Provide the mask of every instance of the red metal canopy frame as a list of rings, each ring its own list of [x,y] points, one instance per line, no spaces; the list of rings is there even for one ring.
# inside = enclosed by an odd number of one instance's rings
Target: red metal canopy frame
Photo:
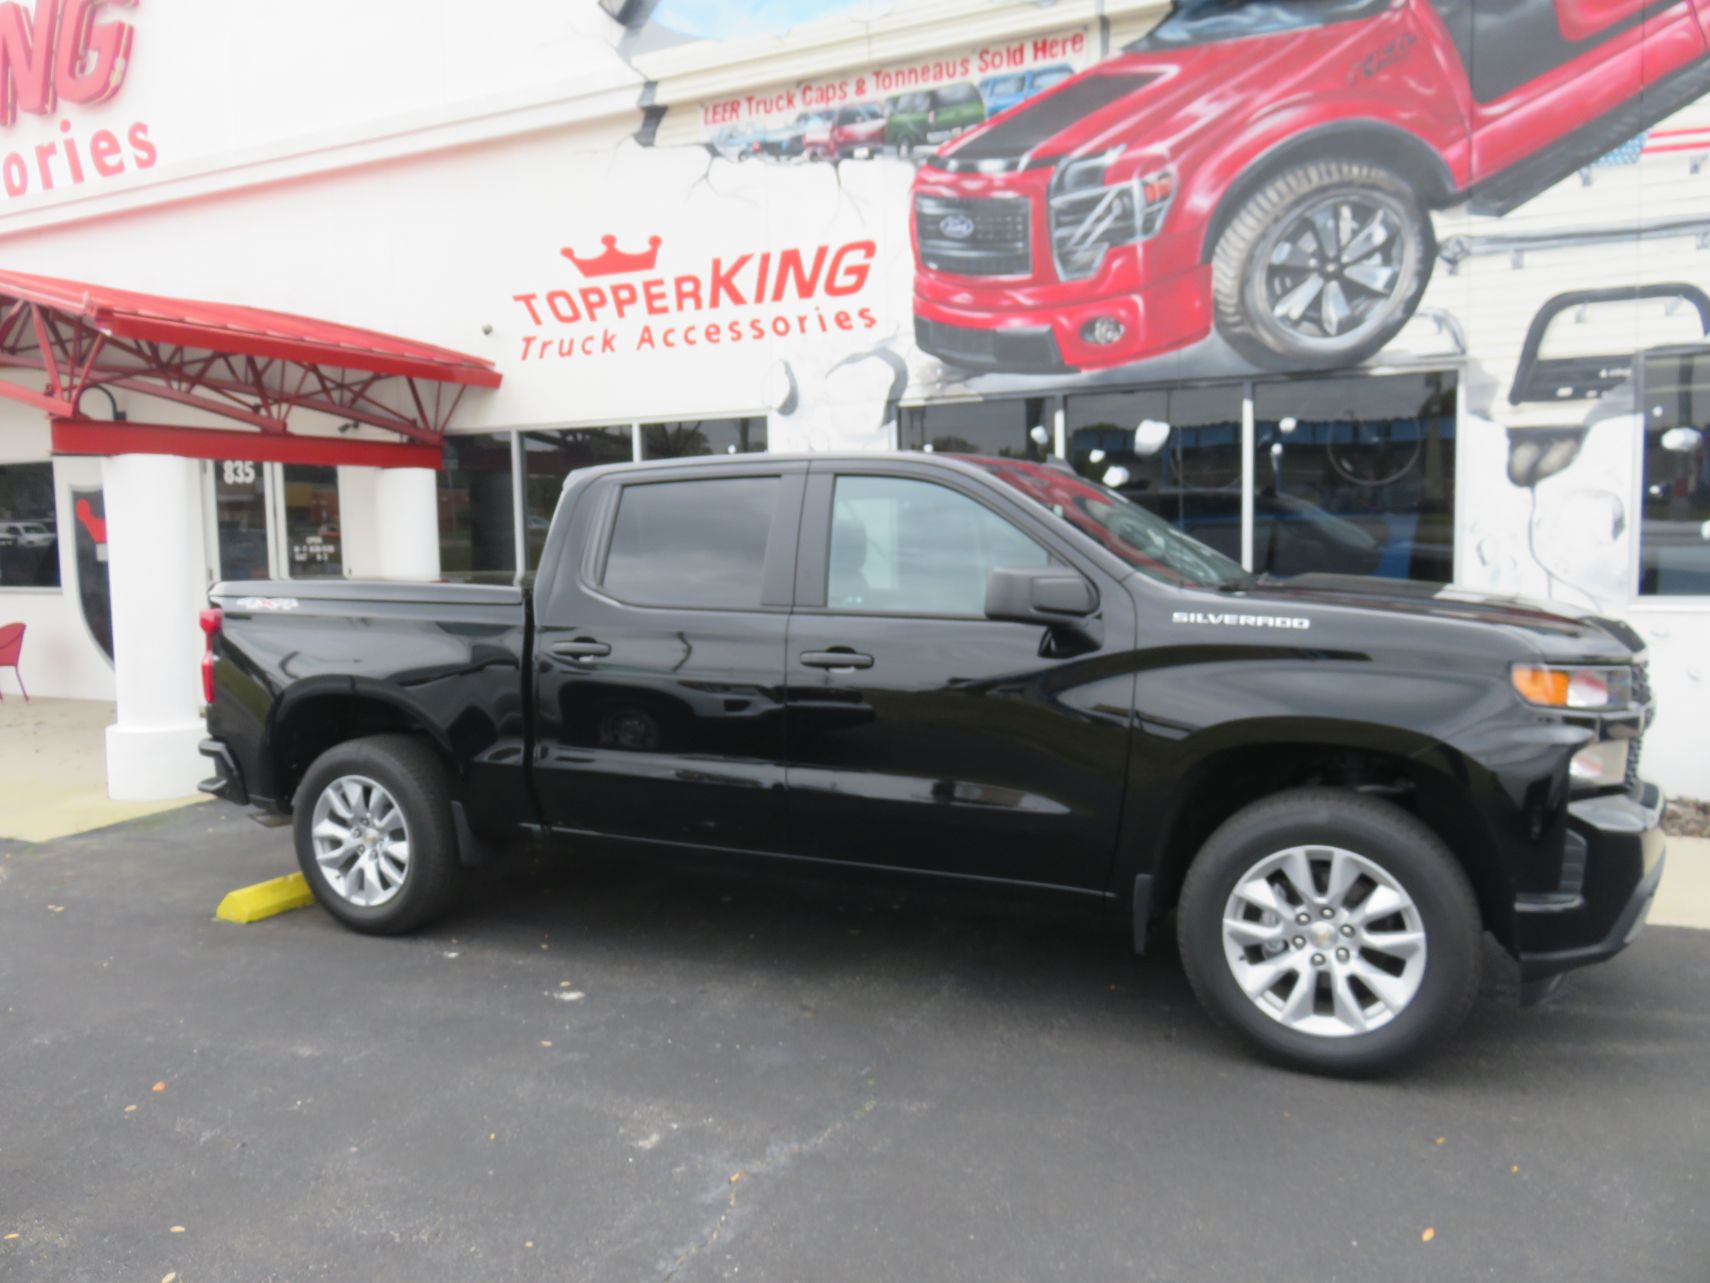
[[[487,360],[377,332],[251,307],[161,297],[18,272],[0,271],[0,369],[40,370],[46,380],[43,392],[0,378],[0,395],[40,408],[51,416],[54,451],[63,454],[163,453],[199,458],[385,466],[439,467],[444,432],[466,389],[499,387],[501,376]],[[184,405],[243,424],[245,431],[83,418],[79,399],[92,388],[122,389]],[[288,417],[297,408],[397,434],[398,443],[292,433]],[[401,380],[405,395],[379,398],[380,390],[396,393]]]

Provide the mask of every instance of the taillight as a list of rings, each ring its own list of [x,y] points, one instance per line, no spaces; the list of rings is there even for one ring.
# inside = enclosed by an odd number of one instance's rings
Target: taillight
[[[221,629],[223,621],[223,611],[217,608],[210,608],[199,612],[199,623],[205,638],[205,648],[201,663],[202,684],[205,704],[212,704],[215,692],[214,679],[215,656],[214,651],[214,642]]]

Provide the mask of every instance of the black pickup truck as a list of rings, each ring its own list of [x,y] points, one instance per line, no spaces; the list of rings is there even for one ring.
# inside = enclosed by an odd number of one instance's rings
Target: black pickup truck
[[[323,907],[357,931],[400,933],[447,909],[464,868],[528,839],[717,851],[1053,888],[1116,910],[1137,947],[1171,910],[1190,982],[1206,1006],[1277,1059],[1326,1072],[1364,1073],[1399,1064],[1453,1028],[1475,998],[1485,930],[1519,960],[1524,999],[1540,998],[1565,970],[1612,957],[1637,935],[1662,874],[1661,795],[1636,776],[1639,741],[1653,714],[1639,638],[1621,624],[1438,587],[1334,576],[1260,580],[1117,493],[1053,464],[924,454],[688,459],[587,469],[567,482],[531,587],[292,581],[220,583],[204,616],[210,793],[293,817],[300,865]]]

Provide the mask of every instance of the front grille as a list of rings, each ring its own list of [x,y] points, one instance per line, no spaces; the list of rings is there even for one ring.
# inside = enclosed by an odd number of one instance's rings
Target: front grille
[[[1639,662],[1632,665],[1632,704],[1641,710],[1642,721],[1640,728],[1642,732],[1650,717],[1650,707],[1653,699],[1647,663]],[[1640,766],[1643,738],[1642,734],[1631,741],[1624,781],[1625,790],[1631,794],[1640,784]]]
[[[1024,277],[1031,274],[1031,208],[1027,199],[1019,197],[974,198],[944,197],[921,193],[915,200],[915,226],[921,263],[932,270],[977,277]]]

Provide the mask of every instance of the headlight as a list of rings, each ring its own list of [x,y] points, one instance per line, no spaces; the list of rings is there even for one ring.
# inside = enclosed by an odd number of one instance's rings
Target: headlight
[[[1606,741],[1589,745],[1574,755],[1570,765],[1570,778],[1573,785],[1591,789],[1616,786],[1625,781],[1631,744],[1629,739]]]
[[[1525,701],[1536,705],[1573,710],[1613,710],[1625,708],[1632,699],[1632,670],[1625,666],[1573,666],[1517,665],[1510,671],[1513,687]]]
[[[1174,170],[1166,168],[1110,185],[1106,183],[1106,173],[1121,156],[1120,147],[1105,153],[1068,162],[1055,174],[1049,199],[1049,222],[1057,270],[1062,279],[1082,279],[1095,273],[1109,247],[1142,241],[1157,233],[1172,202],[1176,184]]]

